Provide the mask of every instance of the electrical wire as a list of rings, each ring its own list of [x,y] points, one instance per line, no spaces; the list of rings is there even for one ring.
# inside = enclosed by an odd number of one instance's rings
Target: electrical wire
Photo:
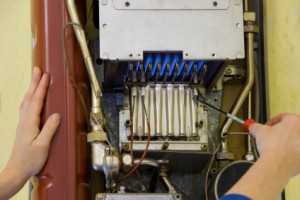
[[[101,112],[103,115],[103,124],[104,128],[108,133],[109,138],[111,141],[113,137],[114,141],[117,141],[118,139],[117,137],[113,132],[107,120],[106,121],[106,116],[103,108],[101,105],[101,108],[102,112]]]
[[[134,168],[136,166],[134,162],[133,149],[133,118],[134,110],[135,100],[135,96],[133,96],[133,101],[132,99],[133,103],[132,106],[130,110],[130,119],[131,123],[130,126],[130,155],[132,162],[132,167]],[[144,186],[149,193],[149,188],[148,186],[141,175],[137,169],[135,172],[135,173],[138,178],[140,181]]]
[[[138,168],[142,163],[148,151],[150,144],[150,134],[151,130],[149,120],[145,110],[146,117],[147,121],[147,125],[148,131],[147,136],[147,143],[144,151],[141,157],[139,162],[134,166],[133,167],[128,173],[117,181],[119,183],[124,180],[130,177]],[[131,124],[130,127],[131,147],[131,151],[133,151],[133,124]],[[145,104],[143,100],[144,107],[145,109]]]
[[[83,29],[81,25],[77,23],[71,22],[67,24],[63,27],[62,37],[63,51],[63,52],[69,78],[70,81],[72,86],[80,98],[87,122],[88,125],[89,123],[89,113],[86,104],[82,95],[79,90],[77,85],[73,79],[73,76],[68,55],[66,46],[65,35],[67,28],[71,26],[75,26],[81,29]],[[111,130],[104,114],[102,105],[100,100],[100,106],[102,111],[101,114],[101,121],[100,123],[92,113],[91,114],[92,118],[101,126],[105,126],[107,123],[109,131],[112,132]],[[114,136],[113,133],[112,135]]]
[[[87,32],[88,21],[90,20],[91,16],[91,15],[93,11],[92,11],[95,5],[93,4],[95,4],[93,0],[92,3],[90,7],[87,15],[87,19],[85,24],[84,27],[85,32]]]
[[[132,105],[132,109],[130,109],[130,114],[131,112],[130,119],[131,122],[130,127],[130,155],[132,162],[132,167],[135,167],[133,152],[133,118],[134,110],[135,100],[135,96],[133,96],[133,101],[132,99],[133,104]],[[140,181],[145,187],[148,192],[149,192],[149,188],[148,186],[141,175],[137,169],[135,172],[135,173]],[[147,113],[145,111],[145,113],[147,117]]]
[[[133,168],[135,165],[134,161],[133,148],[133,125],[131,128],[132,132],[131,130],[131,144],[130,153],[132,161],[132,164]],[[147,192],[150,192],[149,186],[148,186],[143,178],[139,172],[137,168],[137,170],[135,172],[140,181],[144,186],[146,188]],[[146,112],[144,100],[143,99],[144,111],[146,116],[147,122],[148,124],[148,121],[147,112]],[[150,129],[148,130],[150,133]],[[148,126],[150,127],[150,125]]]
[[[131,126],[130,129],[132,130],[131,133],[131,137],[130,146],[131,144],[130,153],[132,161],[132,166],[134,167],[136,166],[134,162],[133,147],[133,126]],[[149,187],[146,183],[143,178],[140,174],[137,168],[136,167],[135,173],[139,179],[142,184],[143,184],[147,191],[147,192],[151,191],[149,189]]]
[[[221,144],[220,142],[216,148],[215,145],[211,136],[209,136],[210,139],[212,143],[213,147],[213,152],[212,157],[207,170],[205,178],[205,196],[206,200],[208,200],[208,179],[209,173],[211,168],[216,154],[221,146]]]
[[[80,100],[82,105],[87,123],[88,125],[89,123],[89,116],[87,107],[83,97],[76,83],[73,79],[73,76],[72,71],[70,65],[69,59],[66,46],[66,41],[65,34],[68,27],[72,26],[76,26],[81,29],[82,29],[81,25],[77,23],[71,22],[70,22],[63,27],[62,36],[63,53],[66,65],[69,78],[71,84],[73,88],[79,97]],[[88,128],[89,130],[89,125]]]
[[[132,167],[135,167],[133,151],[133,118],[135,102],[135,96],[133,96],[132,99],[132,107],[130,104],[130,118],[131,122],[130,129],[130,154],[132,162]],[[143,178],[140,174],[138,170],[136,170],[135,173],[140,181],[144,186],[149,193],[149,190],[150,192],[149,187],[146,183]],[[145,111],[145,113],[147,117],[147,113]]]

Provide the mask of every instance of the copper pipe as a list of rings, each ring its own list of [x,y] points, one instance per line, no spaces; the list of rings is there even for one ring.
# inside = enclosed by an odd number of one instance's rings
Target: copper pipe
[[[244,0],[244,11],[247,12],[248,12],[249,8],[248,0]]]
[[[253,85],[254,81],[254,69],[255,65],[254,56],[254,33],[252,32],[248,32],[250,33],[246,33],[246,49],[247,69],[247,74],[246,81],[241,93],[240,94],[232,109],[231,110],[230,114],[235,115],[237,115],[238,112],[242,106],[250,91]],[[224,152],[228,152],[227,138],[226,133],[229,132],[229,128],[231,127],[233,120],[229,118],[226,118],[221,132],[222,151]]]
[[[253,139],[251,135],[247,135],[247,151],[245,156],[245,160],[252,161],[254,161],[255,157],[254,156],[252,144],[252,141]],[[250,90],[248,97],[248,118],[252,118],[252,93]]]
[[[92,102],[90,114],[90,122],[91,130],[94,131],[98,131],[103,132],[103,127],[105,122],[104,121],[104,116],[102,112],[101,104],[101,100],[100,97],[97,97],[94,92],[91,92],[91,98]]]
[[[83,30],[81,25],[80,24],[79,18],[77,12],[74,0],[66,0],[66,1],[68,12],[72,22],[73,24],[77,26],[73,26],[74,31],[78,42],[80,46],[81,50],[90,79],[94,93],[95,93],[96,97],[100,97],[101,95],[101,91],[94,69],[94,65],[88,48],[84,30]]]

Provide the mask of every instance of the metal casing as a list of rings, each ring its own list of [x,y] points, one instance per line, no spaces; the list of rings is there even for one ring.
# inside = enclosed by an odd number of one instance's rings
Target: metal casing
[[[86,200],[90,199],[89,177],[88,146],[86,139],[86,121],[83,109],[75,91],[72,87],[69,78],[63,54],[61,34],[64,26],[68,21],[68,16],[66,8],[65,1],[57,0],[31,0],[31,19],[33,37],[32,56],[32,66],[36,66],[50,75],[51,79],[46,98],[44,102],[41,118],[41,124],[44,124],[46,120],[51,114],[56,112],[60,114],[61,118],[61,122],[57,131],[52,140],[47,161],[40,173],[30,179],[33,185],[30,199],[35,200],[41,199],[46,200]],[[66,33],[66,47],[68,52],[71,70],[76,72],[76,76],[73,81],[78,85],[78,89],[88,103],[90,95],[88,77],[80,50],[73,32],[70,28]],[[85,13],[85,2],[81,1],[77,1],[77,8],[82,11],[79,14],[83,22]]]
[[[184,0],[104,0],[99,1],[100,17],[100,56],[102,59],[117,60],[142,60],[144,51],[182,51],[184,60],[220,60],[245,58],[244,45],[243,16],[243,5],[242,0]]]
[[[171,194],[173,193],[165,193],[147,194],[141,194],[119,193],[100,193],[96,195],[96,200],[136,200],[134,199],[143,200],[154,200],[158,199],[163,200],[181,200],[182,198],[181,194],[177,193]]]

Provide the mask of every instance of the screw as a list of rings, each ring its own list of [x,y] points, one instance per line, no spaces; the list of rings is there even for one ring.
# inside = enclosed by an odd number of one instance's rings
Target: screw
[[[231,74],[232,73],[232,69],[231,68],[227,68],[226,73],[227,74]]]
[[[128,127],[131,125],[131,121],[130,120],[126,120],[125,122],[125,126]]]
[[[203,151],[207,151],[208,147],[206,144],[202,144],[201,147],[202,152]]]
[[[219,4],[216,2],[217,1],[213,2],[213,6],[215,6],[215,7]]]
[[[104,61],[100,58],[98,58],[97,57],[96,62],[97,65],[101,65],[103,62]]]
[[[202,120],[199,122],[199,126],[202,127],[203,127],[204,123]]]
[[[216,168],[212,168],[210,171],[211,174],[214,175],[217,173],[217,169]]]
[[[130,150],[129,145],[130,144],[123,144],[122,147],[125,151],[129,151]]]
[[[103,199],[103,195],[101,194],[97,194],[97,199],[99,200]]]
[[[162,146],[162,150],[167,150],[169,146],[169,143],[168,142],[164,142]]]
[[[130,6],[130,2],[125,2],[125,6],[128,7]]]

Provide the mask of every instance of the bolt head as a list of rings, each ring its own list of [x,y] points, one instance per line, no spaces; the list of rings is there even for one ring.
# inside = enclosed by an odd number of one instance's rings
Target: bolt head
[[[122,157],[123,166],[124,165],[131,165],[132,164],[132,160],[130,155],[128,154],[124,154]]]
[[[245,160],[250,161],[254,161],[255,159],[254,155],[250,153],[249,153],[245,155]]]
[[[245,12],[244,15],[244,20],[250,22],[255,22],[256,20],[256,16],[255,12]]]
[[[104,199],[102,198],[105,197],[101,194],[98,194],[96,195],[97,199],[98,200]]]
[[[202,144],[201,147],[202,152],[203,151],[207,151],[208,147],[206,144]]]
[[[123,150],[128,151],[130,150],[129,144],[125,143],[127,144],[123,144],[122,146]]]
[[[231,74],[232,73],[232,69],[231,68],[227,68],[226,73],[227,74]]]

